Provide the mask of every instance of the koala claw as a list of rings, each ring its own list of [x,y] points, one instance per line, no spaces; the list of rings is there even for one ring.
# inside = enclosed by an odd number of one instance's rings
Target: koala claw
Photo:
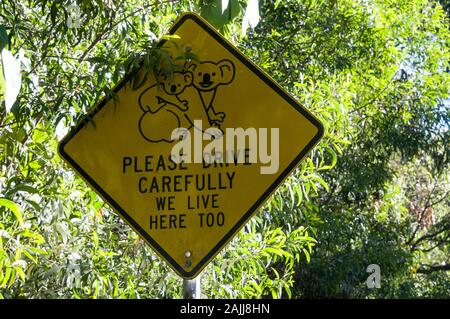
[[[224,133],[220,127],[220,123],[216,122],[218,121],[215,121],[211,122],[211,128],[214,128],[213,132],[210,132],[211,135],[213,139],[217,139],[222,137],[224,134]]]
[[[223,121],[225,117],[225,113],[221,112],[217,113],[216,113],[214,118],[212,120],[213,124],[215,122],[219,122],[219,123],[223,122]]]
[[[213,127],[221,129],[220,128],[221,121],[220,121],[215,120],[211,121],[212,128]]]
[[[181,103],[185,106],[186,110],[189,108],[188,102],[189,103],[187,100],[182,100]]]

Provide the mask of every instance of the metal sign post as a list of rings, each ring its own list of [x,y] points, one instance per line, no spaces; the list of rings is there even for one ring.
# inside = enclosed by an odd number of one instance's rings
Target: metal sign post
[[[200,285],[200,275],[199,275],[193,279],[183,279],[182,293],[184,299],[200,299],[201,292]]]

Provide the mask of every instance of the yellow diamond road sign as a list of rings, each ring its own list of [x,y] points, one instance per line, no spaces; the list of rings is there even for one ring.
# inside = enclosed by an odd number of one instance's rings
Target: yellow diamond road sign
[[[89,113],[94,125],[85,121],[78,124],[59,144],[59,153],[91,187],[181,276],[185,278],[194,278],[236,234],[322,137],[324,128],[318,120],[199,16],[189,13],[182,16],[169,31],[176,45],[167,46],[172,55],[176,56],[181,48],[189,47],[198,59],[187,62],[182,70],[175,71],[172,76],[161,74],[158,80],[151,77],[139,89],[133,89],[130,78],[124,79],[115,89],[119,101],[104,99]]]

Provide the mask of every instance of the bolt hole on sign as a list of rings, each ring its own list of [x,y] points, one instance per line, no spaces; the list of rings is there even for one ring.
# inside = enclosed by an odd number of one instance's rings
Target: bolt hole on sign
[[[187,62],[182,69],[176,71],[170,76],[163,74],[149,77],[141,87],[133,89],[130,78],[126,78],[114,89],[119,100],[104,98],[88,115],[96,125],[81,122],[64,137],[59,146],[59,153],[70,165],[171,267],[180,276],[187,279],[195,277],[236,234],[317,143],[325,131],[317,118],[295,100],[196,13],[188,13],[181,16],[169,31],[176,45],[167,46],[170,54],[178,56],[177,48],[190,48],[199,59]]]

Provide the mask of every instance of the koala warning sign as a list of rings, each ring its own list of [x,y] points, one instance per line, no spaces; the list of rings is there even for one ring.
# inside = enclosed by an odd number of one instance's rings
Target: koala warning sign
[[[194,278],[211,261],[250,219],[321,138],[325,130],[318,119],[294,99],[204,20],[195,14],[189,13],[182,16],[169,31],[171,40],[161,43],[176,62],[181,50],[188,48],[194,58],[183,61],[172,73],[151,74],[139,88],[133,87],[131,78],[127,77],[115,87],[116,98],[105,98],[90,111],[87,119],[75,126],[59,144],[59,153],[70,165],[171,267],[176,273],[185,278]]]

